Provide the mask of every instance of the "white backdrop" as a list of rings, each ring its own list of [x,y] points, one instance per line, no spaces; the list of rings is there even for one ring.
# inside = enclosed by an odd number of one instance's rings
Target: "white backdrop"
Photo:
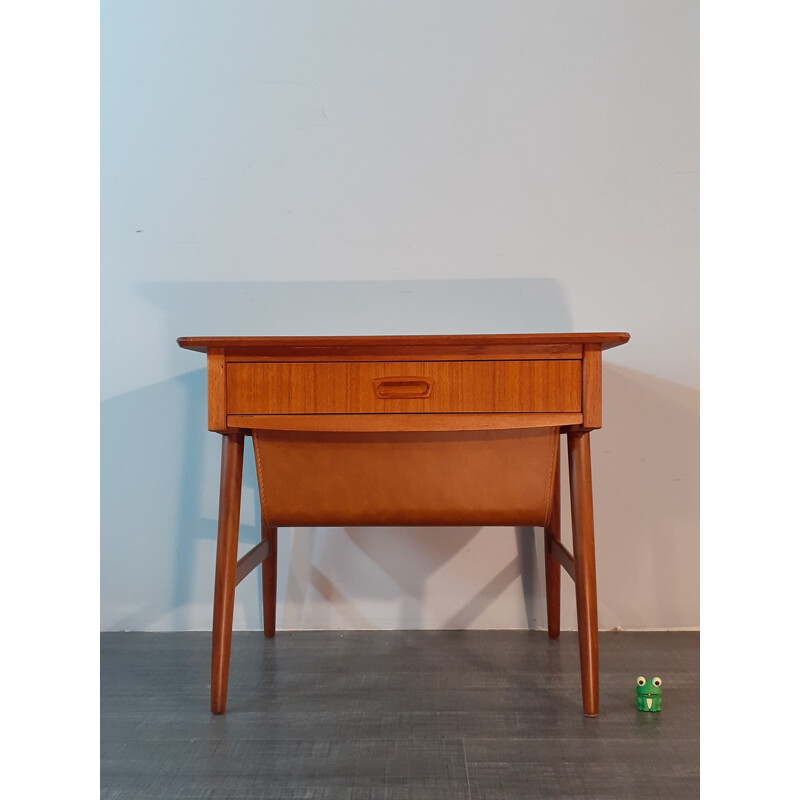
[[[205,430],[204,358],[176,348],[176,336],[506,332],[629,330],[632,342],[606,353],[604,428],[593,436],[600,627],[633,629],[699,626],[698,457],[698,11],[695,0],[436,0],[245,2],[238,0],[113,1],[101,6],[102,448],[101,582],[103,630],[210,629],[220,440]],[[319,529],[279,531],[279,628],[512,628],[545,626],[541,532],[503,528]],[[248,443],[242,516],[242,550],[258,541],[255,475]],[[256,629],[262,624],[256,574],[238,588],[235,627]],[[563,624],[575,628],[572,583],[564,576]]]

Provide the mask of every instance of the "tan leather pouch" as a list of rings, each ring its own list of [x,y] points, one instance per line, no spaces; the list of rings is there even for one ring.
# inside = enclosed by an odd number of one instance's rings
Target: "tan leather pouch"
[[[429,432],[322,432],[253,430],[253,436],[262,513],[270,526],[417,525],[545,525],[550,513],[558,435],[556,426],[530,429]]]

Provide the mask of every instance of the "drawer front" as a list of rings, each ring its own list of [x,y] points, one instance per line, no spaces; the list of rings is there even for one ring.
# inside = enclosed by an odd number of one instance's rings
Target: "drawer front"
[[[581,411],[581,362],[577,360],[531,360],[525,361],[345,362],[305,363],[298,362],[260,363],[228,363],[226,372],[227,410],[229,414],[450,413],[577,412]]]

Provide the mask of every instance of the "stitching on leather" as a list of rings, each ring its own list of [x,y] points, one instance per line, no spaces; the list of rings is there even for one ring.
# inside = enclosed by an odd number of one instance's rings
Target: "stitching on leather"
[[[259,493],[261,517],[262,521],[266,519],[265,486],[259,446],[260,438],[257,433],[252,433],[252,438],[256,464],[257,477],[259,488]]]
[[[553,428],[555,439],[555,444],[548,481],[547,492],[546,496],[547,502],[545,520],[545,528],[549,523],[551,518],[553,501],[553,480],[555,472],[556,462],[559,456],[559,433],[557,428]]]

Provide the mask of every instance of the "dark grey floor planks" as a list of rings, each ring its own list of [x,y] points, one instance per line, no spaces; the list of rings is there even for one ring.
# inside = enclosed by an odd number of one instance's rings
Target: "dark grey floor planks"
[[[564,633],[556,643],[539,631],[278,632],[273,641],[251,632],[234,633],[227,716],[214,718],[209,711],[210,633],[111,633],[101,634],[101,796],[106,800],[135,800],[215,798],[281,800],[523,800],[527,798],[695,798],[699,796],[699,633],[600,633],[600,718],[589,720],[582,715],[576,634]],[[664,681],[663,712],[647,715],[635,709],[635,676],[660,674]]]

